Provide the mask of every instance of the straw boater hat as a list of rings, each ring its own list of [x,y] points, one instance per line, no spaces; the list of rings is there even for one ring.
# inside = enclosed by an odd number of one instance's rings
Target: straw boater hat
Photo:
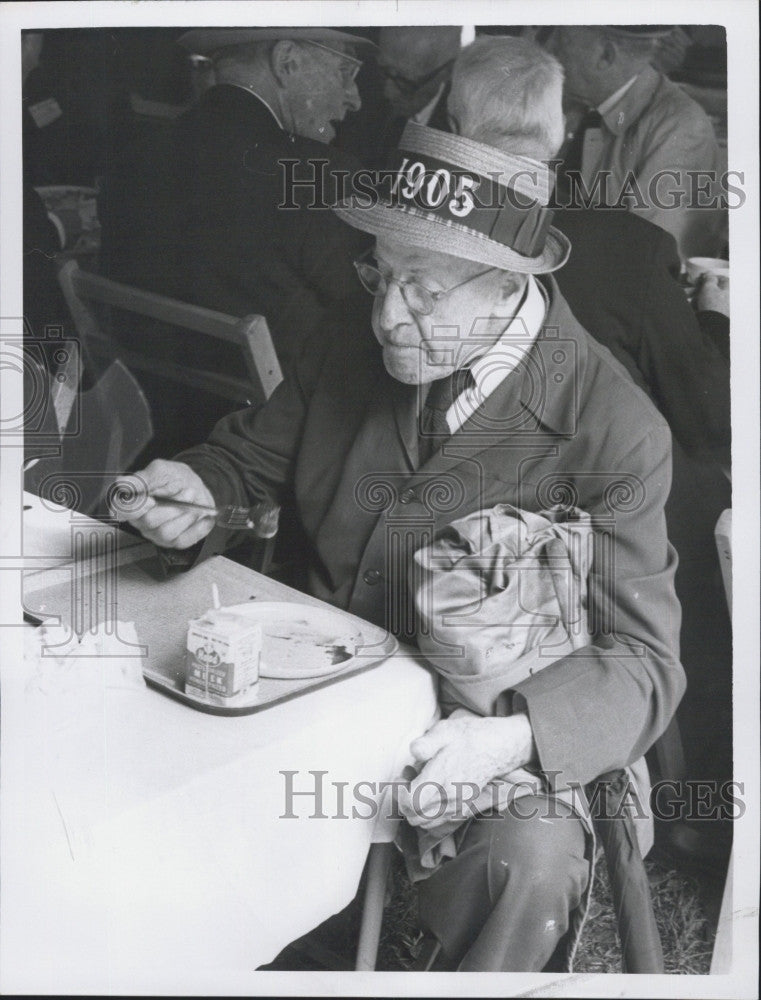
[[[363,36],[332,28],[314,27],[265,27],[261,28],[201,28],[190,30],[177,39],[178,44],[194,55],[209,57],[219,50],[229,46],[260,42],[285,40],[302,41],[312,41],[328,46],[340,43],[351,45],[365,52],[377,48],[370,40]]]
[[[552,173],[545,163],[522,156],[509,154],[466,138],[408,122],[389,170],[378,173],[372,197],[365,188],[335,205],[333,211],[352,227],[379,236],[387,235],[417,247],[437,251],[506,270],[527,273],[548,273],[561,267],[569,257],[570,243],[562,233],[550,226],[552,211],[548,206],[552,185]]]

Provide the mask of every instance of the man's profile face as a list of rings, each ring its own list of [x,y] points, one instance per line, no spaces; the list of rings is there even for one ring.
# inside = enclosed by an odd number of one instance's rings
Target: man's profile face
[[[584,27],[559,27],[554,29],[547,46],[548,50],[560,61],[564,70],[564,99],[592,105],[599,85],[595,68],[598,45],[596,36]]]
[[[293,128],[296,134],[326,144],[330,143],[335,136],[334,123],[342,121],[348,112],[358,110],[362,105],[354,78],[359,65],[345,51],[342,56],[343,46],[339,43],[331,44],[335,52],[313,45],[303,43],[299,46],[300,70],[289,78],[286,92],[289,107],[293,120]]]
[[[484,265],[432,251],[416,248],[388,237],[378,237],[375,249],[376,266],[388,283],[386,294],[375,298],[372,317],[373,331],[382,348],[385,367],[394,378],[405,384],[424,384],[445,377],[488,349],[489,339],[496,340],[504,324],[502,320],[487,322],[503,311],[502,272],[493,270],[438,299],[430,315],[420,315],[410,310],[398,281],[416,283],[432,292],[444,291],[487,269]]]
[[[378,65],[384,75],[384,96],[389,102],[395,115],[408,118],[418,113],[431,101],[448,75],[449,61],[447,55],[431,53],[421,54],[420,41],[414,34],[415,29],[381,29],[379,40]],[[440,65],[443,70],[439,73],[434,72]],[[422,85],[416,83],[424,79]]]

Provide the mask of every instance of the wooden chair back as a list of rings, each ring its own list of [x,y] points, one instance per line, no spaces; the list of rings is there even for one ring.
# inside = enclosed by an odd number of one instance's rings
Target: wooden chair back
[[[266,320],[263,316],[251,315],[239,318],[114,281],[82,270],[75,260],[67,260],[59,270],[59,281],[79,334],[92,354],[115,353],[134,372],[144,371],[190,388],[205,391],[239,405],[266,401],[283,378]],[[245,366],[246,376],[212,372],[191,363],[177,363],[141,345],[139,350],[123,344],[116,348],[97,306],[108,307],[158,322],[157,338],[166,327],[198,333],[238,347]]]

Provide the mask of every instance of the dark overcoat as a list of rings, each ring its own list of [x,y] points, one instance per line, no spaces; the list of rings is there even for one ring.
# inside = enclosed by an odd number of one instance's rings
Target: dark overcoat
[[[661,228],[626,211],[566,208],[555,212],[553,223],[572,241],[570,260],[557,273],[558,285],[581,324],[625,365],[634,379],[649,392],[682,448],[692,457],[728,464],[731,435],[729,362],[710,335],[703,330],[678,280],[680,262],[674,237]]]
[[[328,311],[368,307],[351,262],[368,244],[369,238],[341,222],[327,206],[335,191],[328,182],[323,190],[320,180],[339,170],[353,171],[358,165],[345,153],[282,129],[264,103],[245,88],[220,83],[206,91],[197,103],[171,124],[142,133],[109,183],[101,202],[105,229],[104,266],[112,277],[235,316],[257,313],[266,317],[282,367],[290,363],[300,341],[322,326]],[[299,186],[289,199],[284,180],[290,170],[299,181],[316,180],[316,187]]]

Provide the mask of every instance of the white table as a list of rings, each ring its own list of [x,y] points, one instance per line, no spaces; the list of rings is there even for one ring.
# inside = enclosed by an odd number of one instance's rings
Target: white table
[[[409,742],[431,724],[436,708],[434,680],[428,670],[401,652],[376,668],[251,716],[226,719],[194,711],[151,689],[91,689],[83,706],[70,696],[53,699],[26,691],[20,671],[3,674],[5,814],[14,818],[3,831],[1,992],[221,993],[256,990],[255,968],[271,960],[284,946],[348,904],[353,898],[371,840],[390,837],[389,824],[379,825],[352,789],[358,780],[375,783],[396,778],[409,758]],[[223,604],[254,594],[265,600],[311,600],[219,556],[193,571],[205,596],[212,578],[219,581]],[[151,649],[160,642],[163,623],[189,618],[188,608],[155,600],[161,584],[146,584],[148,609],[145,622],[136,616],[139,639]],[[295,797],[292,818],[280,818],[287,812],[285,771],[292,771],[295,791],[315,790],[313,771],[322,771],[322,814],[349,818],[313,818],[315,797]],[[340,805],[338,782],[347,782]]]
[[[152,552],[152,546],[140,537],[94,519],[25,491],[21,514],[21,556],[17,564],[24,567],[24,592],[29,593],[71,578],[71,567],[78,561],[80,570],[91,574],[111,556],[111,546],[106,544],[107,540],[113,541],[113,565],[125,565],[147,557]]]

